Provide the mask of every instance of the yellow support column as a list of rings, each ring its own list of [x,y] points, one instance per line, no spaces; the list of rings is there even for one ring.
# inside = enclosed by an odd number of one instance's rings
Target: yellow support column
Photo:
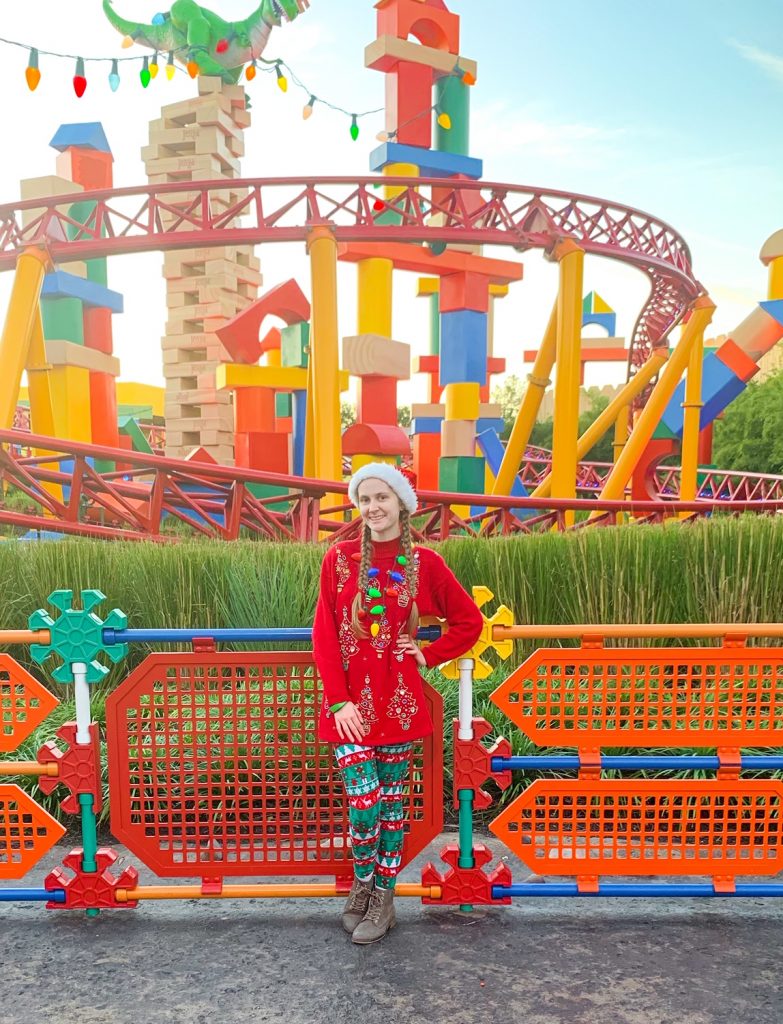
[[[632,432],[612,471],[606,481],[598,498],[605,500],[620,500],[637,462],[648,443],[688,363],[693,343],[711,321],[715,306],[706,294],[695,300],[691,315],[682,336],[659,379],[646,405],[639,415]],[[591,520],[603,514],[599,510],[591,513]]]
[[[312,354],[308,360],[307,374],[306,407],[305,441],[304,446],[303,475],[307,478],[316,478],[315,438],[315,419],[313,398],[314,394],[314,388],[312,368],[313,363]]]
[[[555,361],[557,334],[557,304],[554,304],[545,333],[531,372],[528,376],[528,384],[515,420],[491,494],[510,496],[513,481],[519,470],[538,412],[545,389],[550,383],[549,376]]]
[[[768,299],[773,300],[783,299],[783,256],[778,256],[773,259],[769,266],[769,276]]]
[[[27,364],[28,388],[31,419],[31,428],[33,433],[52,437],[56,436],[51,389],[51,379],[50,374],[52,367],[47,361],[46,356],[40,307],[35,312],[29,346]]]
[[[12,429],[22,375],[28,359],[30,341],[38,311],[39,296],[45,274],[50,264],[48,256],[43,250],[31,248],[22,253],[17,260],[15,276],[4,327],[0,341],[0,429]]]
[[[313,399],[313,434],[315,449],[315,473],[317,478],[330,481],[342,481],[342,468],[339,373],[339,340],[337,306],[337,244],[333,233],[329,225],[317,225],[310,230],[307,240],[307,250],[310,255],[312,307],[312,332],[310,358]],[[329,504],[335,504],[345,499],[340,495],[328,495],[325,500]]]
[[[630,417],[630,408],[626,405],[619,413],[615,422],[613,444],[613,463],[616,464],[621,453],[628,439],[628,428]]]
[[[608,405],[577,441],[576,452],[577,462],[583,458],[617,420],[620,413],[624,412],[626,428],[627,428],[628,409],[633,400],[659,371],[668,359],[668,353],[665,349],[653,353],[632,379],[626,383]],[[549,472],[542,480],[530,496],[535,497],[550,497],[553,473]]]
[[[697,488],[700,411],[703,405],[702,398],[702,377],[704,342],[703,328],[694,338],[689,359],[686,379],[683,421],[682,452],[681,456],[680,501],[695,501]],[[681,511],[678,518],[688,518],[692,513]]]
[[[583,275],[584,253],[572,240],[566,239],[555,246],[551,255],[559,263],[559,286],[557,310],[556,380],[554,392],[551,494],[555,498],[576,498],[577,449],[578,432]],[[565,527],[574,525],[574,511],[567,511],[564,517]]]

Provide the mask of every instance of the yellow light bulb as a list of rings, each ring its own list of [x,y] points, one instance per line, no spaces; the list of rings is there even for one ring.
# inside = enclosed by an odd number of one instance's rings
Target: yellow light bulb
[[[171,81],[175,75],[176,67],[172,64],[166,64],[166,75],[168,80]]]
[[[135,42],[131,35],[127,35],[122,39],[121,47],[125,49],[129,48],[133,46]]]
[[[159,66],[157,62],[155,62],[149,65],[150,76],[154,81],[159,71]]]
[[[438,115],[437,120],[438,125],[445,130],[451,129],[452,125],[451,118],[447,113],[443,112]]]

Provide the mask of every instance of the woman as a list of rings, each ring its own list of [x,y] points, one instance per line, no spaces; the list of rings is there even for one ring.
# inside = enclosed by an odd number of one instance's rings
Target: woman
[[[473,647],[481,632],[484,618],[437,552],[412,546],[410,520],[418,505],[410,478],[388,463],[371,463],[361,468],[349,481],[349,499],[359,510],[364,525],[360,539],[339,543],[328,550],[323,561],[313,632],[314,657],[323,683],[324,700],[319,723],[319,739],[335,744],[335,757],[348,794],[350,832],[354,862],[354,881],[341,921],[355,943],[364,944],[380,940],[396,922],[392,898],[401,859],[405,821],[403,799],[413,742],[431,734],[433,726],[425,701],[420,667],[431,667],[457,658]],[[446,619],[449,631],[422,652],[415,640],[420,613]]]

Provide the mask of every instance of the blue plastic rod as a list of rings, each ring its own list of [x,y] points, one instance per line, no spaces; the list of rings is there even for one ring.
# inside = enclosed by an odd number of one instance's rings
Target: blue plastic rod
[[[310,642],[312,638],[312,627],[291,627],[289,628],[246,628],[130,629],[118,630],[111,628],[103,628],[103,643],[109,645],[127,643],[192,643],[194,639],[211,639],[217,642],[253,643],[258,642]],[[432,641],[440,638],[441,630],[439,626],[427,626],[418,630],[416,639]]]
[[[718,756],[691,756],[601,755],[600,768],[627,771],[634,771],[643,769],[656,770],[718,770],[721,766]],[[491,758],[491,768],[492,772],[513,771],[560,770],[567,769],[578,770],[581,766],[579,757],[575,755],[554,755],[550,756],[513,756],[508,758],[496,757]],[[783,769],[783,756],[769,755],[742,755],[741,760],[741,769]]]
[[[44,889],[28,888],[0,888],[0,903],[5,902],[47,902],[51,901],[64,904],[66,896],[65,890],[58,889],[50,891]]]
[[[711,883],[673,883],[669,884],[649,883],[599,883],[598,892],[580,892],[576,883],[547,882],[543,883],[516,883],[509,886],[492,886],[492,899],[527,896],[536,897],[655,897],[662,898],[685,897],[783,897],[783,884],[736,883],[736,891],[728,893],[716,893]]]

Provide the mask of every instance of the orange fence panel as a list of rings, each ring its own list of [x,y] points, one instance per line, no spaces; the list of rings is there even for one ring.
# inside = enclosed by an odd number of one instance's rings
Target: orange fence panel
[[[43,686],[8,654],[0,653],[0,752],[9,753],[15,750],[51,712],[59,703],[58,699]]]
[[[491,823],[490,828],[528,867],[541,874],[600,875],[722,875],[773,874],[783,869],[781,802],[783,798],[783,783],[771,780],[696,781],[600,780],[537,780]]]
[[[716,648],[608,648],[594,646],[579,648],[538,649],[491,694],[492,701],[534,742],[541,746],[654,746],[683,747],[706,746],[771,746],[783,743],[783,648],[731,646]]]
[[[65,834],[65,828],[15,784],[0,784],[0,879],[18,879],[23,877],[57,842]]]
[[[344,792],[329,745],[316,742],[316,723],[321,704],[321,687],[310,652],[152,654],[122,682],[106,703],[112,833],[160,876],[195,876],[324,874],[345,877],[353,875]],[[441,695],[425,684],[425,694],[435,726],[434,736],[414,745],[408,799],[409,823],[403,858],[406,864],[441,831],[443,807],[443,707]]]

